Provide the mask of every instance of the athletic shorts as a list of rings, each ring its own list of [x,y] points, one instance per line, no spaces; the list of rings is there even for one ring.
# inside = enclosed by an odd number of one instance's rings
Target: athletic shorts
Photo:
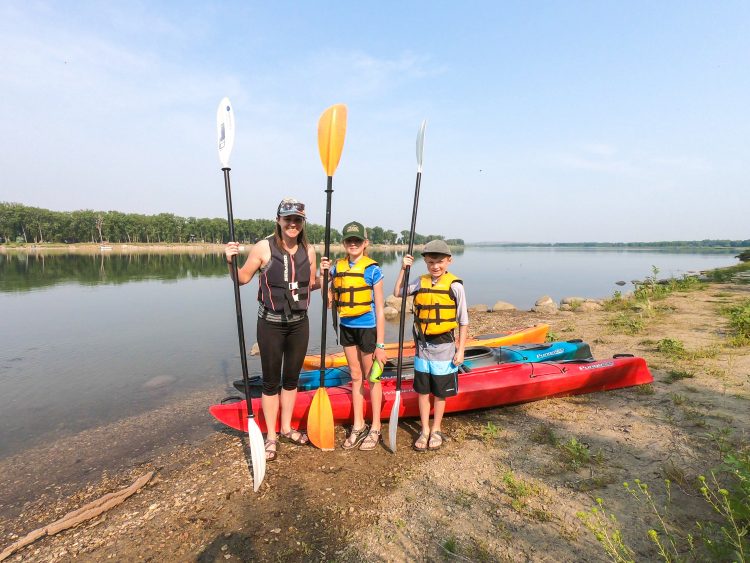
[[[353,328],[340,326],[339,331],[339,341],[341,345],[345,347],[352,346],[356,346],[364,353],[372,353],[375,351],[377,334],[375,327],[371,328]]]
[[[414,375],[413,388],[419,394],[430,394],[443,399],[458,394],[458,367],[454,365],[452,361],[456,350],[454,341],[436,344],[428,342],[424,343],[417,340],[417,354],[414,360]]]

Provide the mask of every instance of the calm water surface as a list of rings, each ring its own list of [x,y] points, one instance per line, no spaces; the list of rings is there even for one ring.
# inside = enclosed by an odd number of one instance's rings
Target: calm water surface
[[[179,400],[180,395],[199,389],[215,389],[217,399],[231,391],[231,382],[241,377],[231,283],[221,255],[106,255],[99,256],[63,255],[0,255],[0,458],[38,444]],[[620,288],[614,282],[645,278],[656,264],[662,277],[737,263],[731,253],[707,254],[642,251],[469,248],[454,257],[453,271],[464,279],[470,304],[508,301],[526,310],[545,293],[557,300],[566,296],[607,297]],[[255,341],[256,281],[243,288],[243,306],[248,350]],[[391,292],[401,259],[395,253],[372,255],[383,266],[387,291]],[[310,352],[320,351],[321,300],[317,291],[312,302]],[[398,323],[387,323],[387,341],[397,340]],[[258,358],[250,358],[250,371],[260,373]],[[329,329],[329,350],[335,346]],[[421,264],[414,269],[422,274]]]

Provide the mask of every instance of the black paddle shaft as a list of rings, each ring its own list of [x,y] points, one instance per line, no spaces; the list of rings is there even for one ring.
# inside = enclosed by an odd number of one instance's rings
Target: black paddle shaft
[[[402,377],[403,351],[407,293],[409,281],[410,267],[406,267],[405,269],[401,295],[402,299],[401,306],[399,324],[399,335],[396,384],[396,390],[400,392]],[[413,251],[416,222],[421,181],[421,172],[418,172],[416,178],[414,199],[409,239],[407,254],[411,255]]]
[[[240,289],[238,275],[237,255],[234,255],[231,262],[237,324],[241,362],[248,416],[254,419],[250,390],[246,352],[245,338],[241,304]],[[230,241],[236,242],[235,237],[230,181],[229,168],[223,168],[225,188]]]
[[[322,312],[321,339],[320,352],[321,350],[320,373],[320,387],[324,388],[325,374],[326,369],[325,363],[327,328],[328,296],[328,289],[329,269],[323,270],[323,284],[321,288],[323,305]],[[327,176],[326,203],[326,218],[325,233],[324,256],[330,259],[330,237],[331,215],[332,184],[333,176]]]

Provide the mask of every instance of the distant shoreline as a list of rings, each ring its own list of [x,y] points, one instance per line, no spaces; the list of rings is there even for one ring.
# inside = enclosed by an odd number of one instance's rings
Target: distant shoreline
[[[111,243],[106,242],[102,244],[96,243],[82,243],[66,244],[60,243],[22,244],[0,245],[0,254],[21,253],[33,254],[42,252],[47,253],[66,254],[96,254],[161,253],[207,253],[222,254],[225,244],[201,243]],[[403,251],[407,250],[407,245],[378,245],[372,244],[368,247],[372,250],[389,251]],[[324,244],[312,244],[317,251],[322,252]],[[244,244],[244,252],[248,251],[254,244]],[[332,242],[331,247],[336,250],[341,244]],[[421,248],[421,244],[414,247]]]
[[[72,254],[111,253],[121,254],[132,253],[222,253],[225,244],[202,243],[112,243],[38,243],[16,244],[0,244],[0,254],[47,252],[61,254],[68,253]],[[739,253],[750,248],[750,247],[674,245],[652,246],[648,243],[480,243],[467,243],[462,246],[450,245],[454,248],[470,248],[481,249],[485,248],[546,249],[559,250],[576,249],[623,250],[636,251],[662,250],[683,251],[722,251]],[[370,250],[406,252],[407,245],[402,244],[396,245],[370,244]],[[323,251],[324,244],[312,244],[318,253]],[[332,249],[338,249],[341,243],[331,243]],[[254,244],[245,244],[245,251],[249,250]],[[415,245],[416,250],[424,245]]]
[[[471,243],[465,243],[465,247],[480,248],[540,248],[563,249],[572,248],[609,249],[647,250],[652,249],[677,249],[681,250],[702,249],[735,251],[739,252],[750,248],[750,245],[744,246],[738,246],[710,244],[679,244],[680,240],[673,243],[666,241],[655,243],[631,242],[632,243],[616,242],[560,243],[525,243],[521,242],[517,243],[493,243],[489,242]]]

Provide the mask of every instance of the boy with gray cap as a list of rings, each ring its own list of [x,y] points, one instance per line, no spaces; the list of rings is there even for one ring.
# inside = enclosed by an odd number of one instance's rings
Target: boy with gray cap
[[[445,437],[441,430],[446,398],[458,394],[458,368],[463,362],[469,322],[463,281],[447,270],[452,261],[452,253],[445,241],[437,239],[428,242],[421,252],[429,272],[407,286],[407,295],[414,295],[414,332],[416,348],[413,388],[419,395],[419,407],[422,429],[413,446],[416,451],[438,450],[442,445]],[[403,259],[402,267],[394,288],[394,296],[401,297],[405,269],[413,264],[413,256],[406,254]],[[434,396],[432,427],[429,423],[430,405],[430,395]],[[454,334],[458,328],[458,339]]]

